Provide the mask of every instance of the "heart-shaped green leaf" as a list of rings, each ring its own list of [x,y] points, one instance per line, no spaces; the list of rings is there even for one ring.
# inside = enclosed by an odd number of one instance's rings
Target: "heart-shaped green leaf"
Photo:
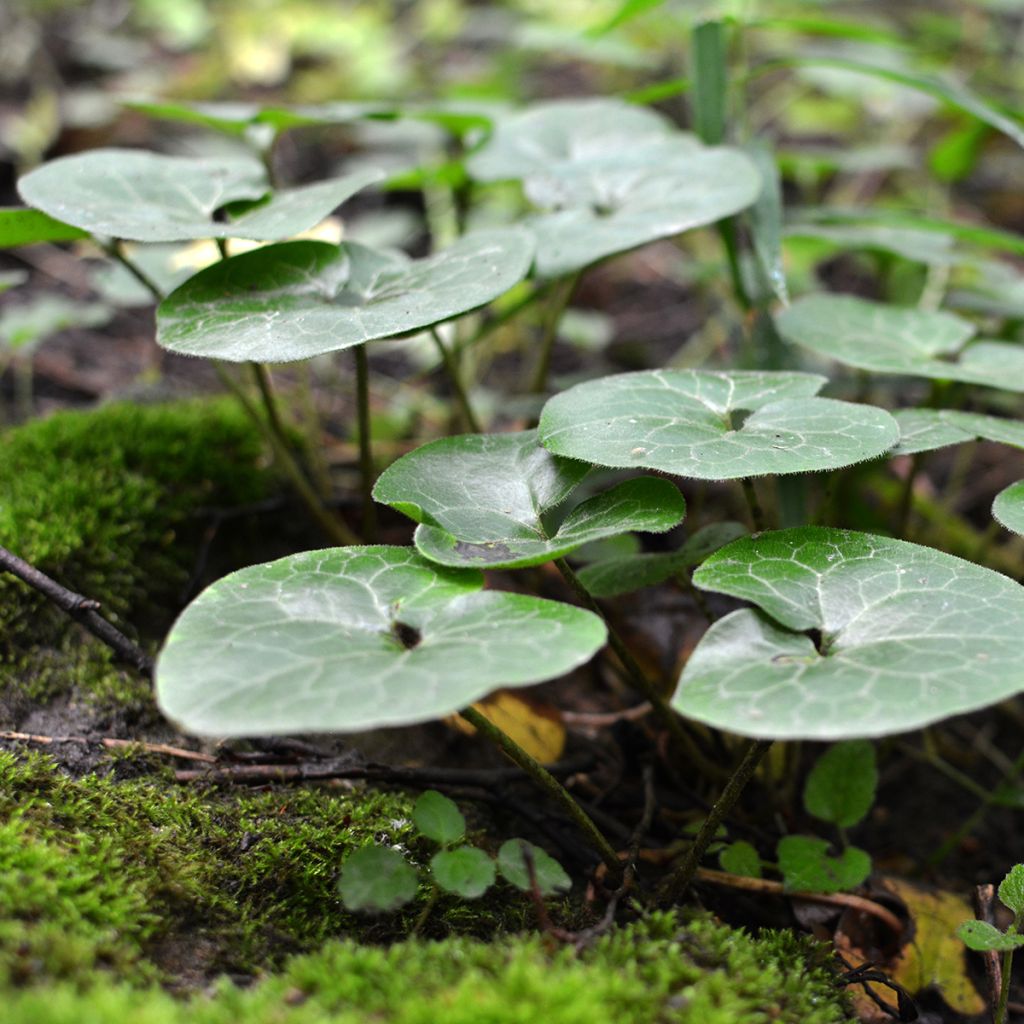
[[[852,889],[864,882],[871,871],[871,858],[866,852],[855,847],[846,847],[838,857],[829,855],[829,841],[816,837],[792,835],[781,838],[777,848],[778,863],[786,890],[793,892],[810,892],[829,893]]]
[[[696,532],[678,551],[610,557],[589,564],[578,571],[579,580],[593,597],[608,598],[658,584],[687,569],[698,564],[720,547],[746,534],[747,530],[742,524],[726,521],[707,525]]]
[[[844,364],[873,372],[967,382],[1016,391],[1024,391],[1024,345],[982,340],[969,343],[974,334],[974,325],[950,313],[898,307],[843,295],[815,294],[800,299],[778,314],[775,321],[781,336]]]
[[[498,181],[524,178],[531,175],[543,175],[573,167],[585,170],[591,163],[609,158],[622,160],[637,149],[678,135],[666,118],[647,108],[612,99],[583,99],[546,102],[498,118],[491,136],[467,161],[467,170],[478,181]]]
[[[560,676],[589,659],[604,643],[605,627],[594,614],[561,603],[515,594],[481,590],[483,577],[475,571],[442,569],[423,560],[412,549],[382,546],[332,549],[304,553],[244,569],[217,581],[189,606],[175,624],[159,658],[156,672],[158,701],[165,714],[196,734],[246,736],[303,732],[346,732],[432,720],[461,709],[500,687],[525,685]]]
[[[452,800],[435,790],[428,790],[417,799],[412,812],[413,822],[424,836],[444,845],[449,845],[463,838],[465,834],[466,826],[465,818]]]
[[[999,931],[996,927],[985,921],[976,920],[964,922],[957,930],[957,935],[970,949],[978,951],[998,951],[1003,952],[1012,951],[1024,946],[1024,935]]]
[[[536,273],[543,278],[570,274],[604,258],[700,226],[711,224],[751,206],[759,197],[763,183],[755,165],[742,151],[725,147],[703,148],[684,144],[667,158],[651,153],[638,168],[625,157],[582,175],[574,170],[525,182],[527,194],[534,202],[553,210],[526,221],[537,239]]]
[[[1000,901],[1016,915],[1024,914],[1024,864],[1017,864],[1009,871],[1000,884],[998,892]]]
[[[392,337],[434,325],[488,303],[525,277],[532,258],[532,243],[526,232],[510,229],[470,234],[439,254],[418,260],[352,243],[336,246],[321,242],[299,241],[270,246],[221,261],[189,279],[157,308],[157,340],[163,347],[180,353],[232,361],[284,362],[304,359],[378,339]]]
[[[397,909],[414,898],[418,888],[418,878],[415,870],[396,849],[383,846],[366,846],[350,855],[344,863],[339,884],[340,895],[347,908],[354,911],[385,912]]]
[[[899,427],[888,413],[873,407],[814,397],[827,380],[820,376],[800,373],[736,371],[659,370],[615,375],[578,385],[550,400],[544,408],[539,427],[542,444],[554,453],[611,467],[645,467],[692,478],[720,480],[771,474],[795,473],[836,468],[879,456],[899,441]]]
[[[431,872],[435,882],[443,890],[454,893],[466,899],[479,898],[494,883],[496,876],[495,862],[482,850],[472,847],[465,846],[458,849],[441,851],[431,859]]]
[[[451,566],[524,567],[559,558],[591,541],[632,531],[663,532],[678,524],[685,512],[685,503],[677,488],[668,481],[649,477],[630,480],[585,501],[572,510],[557,530],[549,529],[544,515],[565,501],[590,468],[585,463],[559,458],[538,445],[536,430],[516,433],[459,436],[428,443],[398,460],[381,475],[374,489],[374,498],[396,508],[421,524],[414,537],[417,548],[429,559]]]
[[[878,778],[874,747],[868,740],[851,740],[834,745],[817,760],[808,776],[804,791],[804,804],[809,814],[846,829],[856,825],[866,816],[874,801]]]
[[[742,840],[731,843],[719,853],[719,864],[723,870],[732,874],[745,877],[758,878],[762,877],[762,861],[755,847],[747,841]]]
[[[992,512],[996,520],[1008,530],[1024,536],[1024,481],[1018,481],[1002,490],[993,501]]]
[[[50,241],[68,241],[87,237],[87,232],[57,220],[40,211],[29,208],[0,208],[0,248],[8,248]]]
[[[732,732],[763,738],[842,739],[900,733],[997,702],[1024,690],[1024,663],[1020,656],[1020,636],[1024,623],[1024,588],[1004,576],[939,551],[898,540],[840,530],[806,527],[741,539],[716,552],[693,574],[696,586],[750,601],[762,610],[741,609],[717,621],[704,636],[687,662],[672,703],[681,714]]]
[[[203,159],[171,156],[135,150],[103,149],[51,161],[19,179],[18,189],[25,202],[55,218],[95,235],[147,242],[164,242],[233,237],[267,241],[281,240],[310,229],[356,192],[383,177],[381,172],[367,171],[274,193],[258,204],[271,191],[261,163],[247,159]],[[216,213],[227,208],[235,215],[224,221],[215,220]]]
[[[1024,422],[998,417],[954,410],[920,409],[897,410],[893,415],[900,427],[901,442],[891,451],[891,455],[905,455],[921,453],[953,445],[981,440],[1004,443],[1019,448],[1024,448]]]
[[[527,861],[527,852],[532,862],[533,876],[542,895],[552,895],[571,890],[571,880],[560,864],[542,849],[523,839],[516,838],[506,841],[498,851],[498,866],[503,877],[518,889],[528,892],[532,889],[530,867]]]

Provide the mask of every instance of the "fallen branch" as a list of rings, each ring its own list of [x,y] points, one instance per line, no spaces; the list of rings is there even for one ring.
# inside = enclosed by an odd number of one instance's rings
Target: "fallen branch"
[[[58,743],[88,744],[97,743],[108,749],[117,749],[138,748],[148,753],[160,754],[180,759],[214,764],[217,760],[213,755],[160,743],[152,743],[143,741],[104,737],[92,739],[84,736],[52,736],[10,731],[2,731],[0,735],[0,740],[25,742],[46,745]]]
[[[6,571],[20,579],[52,602],[113,650],[119,659],[131,665],[144,675],[151,678],[153,671],[153,662],[142,649],[98,613],[99,603],[69,590],[30,564],[4,548],[0,546],[0,570]]]

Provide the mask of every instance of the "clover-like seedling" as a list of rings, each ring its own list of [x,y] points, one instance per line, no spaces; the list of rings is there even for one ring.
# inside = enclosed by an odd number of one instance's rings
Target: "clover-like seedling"
[[[507,840],[501,847],[496,859],[477,847],[466,844],[466,822],[455,802],[437,791],[428,790],[417,799],[412,812],[413,824],[423,837],[443,847],[432,856],[424,881],[439,890],[467,899],[477,899],[493,886],[499,870],[504,878],[522,891],[531,891],[534,880],[542,895],[551,895],[571,889],[571,881],[561,866],[543,850],[522,839]],[[415,897],[420,881],[417,869],[398,851],[389,847],[371,845],[356,851],[343,864],[339,887],[344,902],[350,910],[380,913],[397,909]]]
[[[267,241],[285,239],[313,227],[351,196],[384,176],[382,172],[370,170],[290,189],[271,190],[263,165],[254,158],[200,159],[121,149],[100,149],[51,161],[19,179],[18,188],[25,203],[57,219],[96,236],[145,242],[168,242],[230,237]]]
[[[605,643],[605,626],[595,614],[562,603],[516,594],[482,590],[483,578],[477,571],[448,569],[428,563],[409,548],[377,546],[310,551],[241,570],[218,580],[189,605],[172,628],[156,666],[157,699],[164,713],[190,732],[203,735],[248,736],[309,732],[347,732],[428,721],[458,711],[501,687],[522,686],[557,677],[588,660]]]
[[[446,250],[420,260],[350,242],[339,246],[313,241],[288,242],[232,257],[196,274],[168,296],[157,310],[157,340],[162,347],[179,353],[233,361],[283,362],[303,359],[427,328],[486,304],[526,277],[532,259],[534,243],[522,229],[505,229],[468,234]]]
[[[998,891],[999,899],[1014,915],[1013,920],[1004,932],[988,922],[979,920],[964,922],[957,930],[958,936],[971,950],[1002,953],[1002,980],[997,1005],[994,1012],[994,1024],[1006,1024],[1010,983],[1014,951],[1024,946],[1024,936],[1020,930],[1024,920],[1024,864],[1018,864],[1013,867],[1000,884]]]
[[[897,307],[844,295],[814,294],[799,299],[776,316],[777,329],[784,338],[844,364],[873,372],[966,382],[1015,391],[1024,391],[1024,348],[1015,343],[972,339],[976,330],[971,323],[949,312]]]
[[[556,529],[549,528],[546,516],[566,501],[591,468],[585,463],[554,456],[538,444],[536,430],[513,433],[457,436],[428,443],[398,460],[381,475],[374,489],[374,498],[398,509],[420,524],[415,533],[415,546],[426,558],[449,566],[524,567],[559,558],[590,542],[632,531],[663,532],[677,525],[685,513],[685,503],[676,486],[665,480],[649,477],[626,481],[575,506]]]
[[[732,732],[760,738],[844,739],[900,733],[994,703],[1024,690],[1024,668],[1020,656],[1020,623],[1024,618],[1024,587],[999,574],[937,550],[889,538],[818,527],[803,527],[740,539],[714,553],[693,575],[696,586],[746,600],[757,606],[732,612],[713,624],[688,660],[671,703],[683,715]]]
[[[899,441],[899,427],[888,413],[874,407],[816,397],[827,379],[806,373],[738,371],[658,370],[609,376],[575,386],[547,401],[539,425],[541,443],[555,454],[612,467],[650,468],[688,478],[718,480],[839,468],[879,456]]]

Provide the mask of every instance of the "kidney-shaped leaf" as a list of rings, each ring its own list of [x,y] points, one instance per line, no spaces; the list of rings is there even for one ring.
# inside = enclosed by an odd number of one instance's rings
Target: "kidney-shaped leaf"
[[[157,307],[157,340],[163,347],[180,353],[234,361],[284,362],[299,360],[431,326],[488,303],[521,280],[529,270],[533,245],[527,233],[512,229],[469,234],[443,252],[414,262],[397,252],[377,250],[357,243],[332,244],[303,240],[270,246],[221,261],[189,279]]]
[[[879,456],[899,440],[899,428],[890,415],[879,408],[814,397],[826,381],[818,375],[785,372],[660,370],[615,375],[578,385],[548,401],[543,411],[539,427],[542,444],[556,454],[613,467],[645,467],[692,478],[717,480],[838,468]]]
[[[896,410],[893,415],[900,427],[901,442],[891,451],[891,455],[905,455],[921,453],[953,445],[981,440],[1003,443],[1024,449],[1024,422],[988,415],[951,410],[925,409]]]
[[[1007,529],[1017,534],[1024,535],[1024,481],[1018,481],[1002,490],[995,498],[992,507],[992,512],[995,519]]]
[[[382,474],[373,490],[376,500],[392,505],[421,524],[414,538],[419,551],[433,561],[452,566],[525,567],[561,557],[589,542],[631,531],[665,532],[682,519],[686,506],[677,488],[668,481],[647,477],[625,482],[583,502],[570,512],[557,530],[549,530],[544,515],[565,501],[590,468],[587,464],[557,457],[538,445],[536,430],[514,433],[452,437],[429,443],[401,458]]]
[[[561,603],[510,593],[483,591],[480,573],[437,568],[407,548],[381,546],[331,549],[304,553],[237,571],[212,585],[184,611],[172,630],[157,664],[157,699],[164,712],[190,732],[206,735],[245,736],[299,732],[347,732],[433,720],[465,707],[499,687],[525,685],[557,677],[589,659],[604,643],[605,629],[597,615]]]
[[[1024,659],[1019,655],[1024,624],[1024,588],[1004,576],[939,551],[897,540],[834,529],[806,527],[741,539],[716,552],[693,574],[696,586],[748,600],[760,608],[735,611],[714,624],[703,637],[684,670],[672,704],[681,714],[739,734],[768,738],[842,739],[899,733],[997,702],[1024,689]]]
[[[975,329],[969,322],[947,312],[895,307],[844,295],[813,294],[800,299],[778,314],[775,321],[781,336],[845,364],[869,371],[972,383],[1024,392],[1024,346],[1012,343],[980,340],[971,342]]]
[[[363,171],[339,178],[272,193],[263,203],[255,203],[271,192],[261,163],[245,158],[209,159],[170,156],[137,150],[103,149],[53,160],[19,179],[18,189],[25,202],[59,220],[96,235],[146,242],[164,242],[233,237],[267,241],[282,240],[313,227],[353,194],[384,176],[378,171]],[[245,204],[231,218],[217,221],[214,214],[236,203]]]

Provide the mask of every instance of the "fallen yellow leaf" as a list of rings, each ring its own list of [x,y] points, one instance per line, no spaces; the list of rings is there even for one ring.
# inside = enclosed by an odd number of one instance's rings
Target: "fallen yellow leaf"
[[[558,760],[564,750],[566,731],[558,711],[551,706],[510,691],[499,691],[473,707],[508,735],[534,758],[543,763],[550,763]],[[467,734],[475,734],[475,729],[458,716],[453,716],[452,723],[461,731]]]

